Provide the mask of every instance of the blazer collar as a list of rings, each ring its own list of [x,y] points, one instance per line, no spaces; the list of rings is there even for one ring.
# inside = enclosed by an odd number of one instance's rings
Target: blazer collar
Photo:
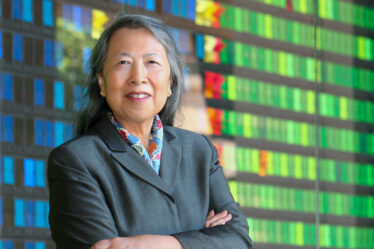
[[[164,126],[163,146],[161,154],[160,175],[157,175],[155,171],[141,158],[139,154],[132,149],[124,140],[114,126],[106,116],[102,115],[92,129],[101,137],[112,153],[112,157],[123,167],[138,177],[152,185],[167,194],[172,198],[174,198],[172,194],[175,183],[176,176],[179,169],[181,157],[181,143],[170,127]]]

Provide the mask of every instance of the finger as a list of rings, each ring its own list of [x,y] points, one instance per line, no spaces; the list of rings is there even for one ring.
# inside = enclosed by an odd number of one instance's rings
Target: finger
[[[232,219],[232,215],[230,214],[228,214],[228,215],[218,220],[215,220],[217,221],[211,223],[210,226],[213,227],[219,225],[223,225],[230,221]]]
[[[108,249],[111,245],[111,240],[102,240],[94,244],[91,248],[92,249]]]
[[[212,218],[215,214],[214,210],[211,210],[208,214],[207,219]]]
[[[205,227],[210,227],[214,226],[218,224],[222,224],[228,222],[231,218],[231,214],[228,214],[226,210],[222,212],[218,214],[217,214],[210,218],[206,220]]]
[[[212,223],[226,216],[227,215],[227,211],[225,210],[217,214],[212,217],[211,217],[208,219],[206,220],[210,223]]]
[[[205,222],[205,226],[206,228],[210,226],[211,222],[210,221],[215,215],[215,214],[214,210],[211,210],[208,214],[208,215]]]

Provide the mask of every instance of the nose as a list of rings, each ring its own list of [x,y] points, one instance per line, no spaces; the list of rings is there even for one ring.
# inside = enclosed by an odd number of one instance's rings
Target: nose
[[[148,82],[147,81],[147,76],[146,78],[147,72],[147,70],[142,63],[134,63],[131,71],[130,82],[131,83],[137,85]]]

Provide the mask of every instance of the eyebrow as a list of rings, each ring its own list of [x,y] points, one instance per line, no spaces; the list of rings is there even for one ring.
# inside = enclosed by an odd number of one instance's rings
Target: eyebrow
[[[131,57],[131,53],[123,52],[120,53],[116,56],[115,57],[123,56],[127,56]],[[157,53],[148,53],[143,56],[145,57],[149,57],[157,55],[155,56],[161,56]]]

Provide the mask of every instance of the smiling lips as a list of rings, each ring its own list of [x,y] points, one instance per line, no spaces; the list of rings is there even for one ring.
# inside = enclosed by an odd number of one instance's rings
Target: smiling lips
[[[125,96],[131,101],[134,102],[143,102],[147,100],[151,97],[151,95],[145,92],[131,92]]]

